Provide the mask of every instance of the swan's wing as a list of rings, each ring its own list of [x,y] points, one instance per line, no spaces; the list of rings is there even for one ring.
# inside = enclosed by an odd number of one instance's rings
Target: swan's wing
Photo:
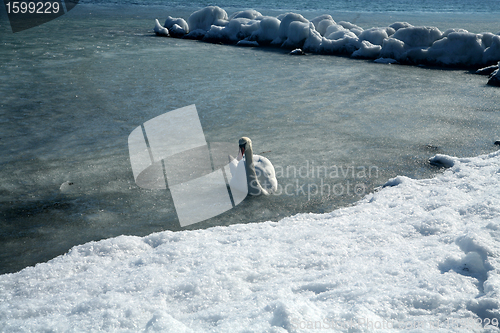
[[[275,169],[271,162],[265,157],[258,155],[253,155],[255,169],[260,184],[268,193],[272,193],[276,191],[278,183],[276,177]]]

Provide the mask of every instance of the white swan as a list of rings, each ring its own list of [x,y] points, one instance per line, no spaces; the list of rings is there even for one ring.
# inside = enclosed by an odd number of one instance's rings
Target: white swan
[[[242,137],[239,141],[239,149],[238,160],[240,163],[244,163],[246,174],[248,189],[248,194],[253,195],[259,195],[261,194],[268,195],[276,191],[278,183],[276,177],[275,170],[271,162],[265,157],[258,155],[254,155],[252,149],[252,143],[250,139],[246,137]]]

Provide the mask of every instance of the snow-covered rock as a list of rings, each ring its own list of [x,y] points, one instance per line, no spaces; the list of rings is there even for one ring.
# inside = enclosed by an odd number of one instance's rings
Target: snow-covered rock
[[[162,26],[161,25],[158,20],[157,18],[155,21],[155,26],[153,30],[157,36],[169,36],[169,32],[168,29]]]
[[[209,6],[200,10],[193,12],[189,17],[187,21],[190,32],[199,29],[206,31],[210,30],[212,25],[222,26],[226,25],[228,21],[228,17],[227,12],[219,7],[215,6]]]

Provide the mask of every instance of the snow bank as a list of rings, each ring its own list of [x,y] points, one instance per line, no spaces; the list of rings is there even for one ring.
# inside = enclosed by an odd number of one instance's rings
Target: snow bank
[[[210,6],[190,14],[187,22],[180,18],[168,18],[164,25],[170,32],[170,36],[200,39],[211,42],[221,42],[235,44],[241,41],[251,41],[263,45],[271,44],[288,49],[302,48],[307,52],[329,54],[340,54],[369,59],[390,58],[404,64],[418,64],[460,67],[483,67],[500,61],[500,36],[492,33],[473,34],[463,29],[449,29],[443,33],[437,27],[418,27],[405,22],[396,22],[387,27],[375,27],[366,30],[350,22],[341,21],[337,23],[330,15],[321,15],[309,21],[298,13],[287,13],[274,17],[264,16],[256,10],[239,11],[228,17],[227,12],[216,6]],[[243,42],[239,45],[251,45]],[[160,28],[156,27],[155,32]]]
[[[205,230],[156,233],[146,237],[122,236],[75,247],[67,254],[17,273],[0,275],[0,325],[3,331],[152,331],[175,332],[314,332],[323,330],[337,332],[499,332],[500,300],[500,152],[474,158],[462,159],[441,155],[437,158],[453,165],[434,179],[420,180],[398,177],[388,182],[387,186],[367,196],[356,205],[326,214],[301,214],[280,221],[212,228]],[[484,329],[479,323],[490,323]]]

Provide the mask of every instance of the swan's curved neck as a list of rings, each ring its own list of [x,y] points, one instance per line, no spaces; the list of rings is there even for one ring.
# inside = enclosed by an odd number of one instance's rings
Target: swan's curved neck
[[[253,153],[251,145],[247,145],[244,153],[245,155],[245,167],[247,178],[248,190],[248,194],[253,195],[260,195],[267,192],[262,188],[259,182],[258,178],[256,174],[255,167],[253,159]]]

